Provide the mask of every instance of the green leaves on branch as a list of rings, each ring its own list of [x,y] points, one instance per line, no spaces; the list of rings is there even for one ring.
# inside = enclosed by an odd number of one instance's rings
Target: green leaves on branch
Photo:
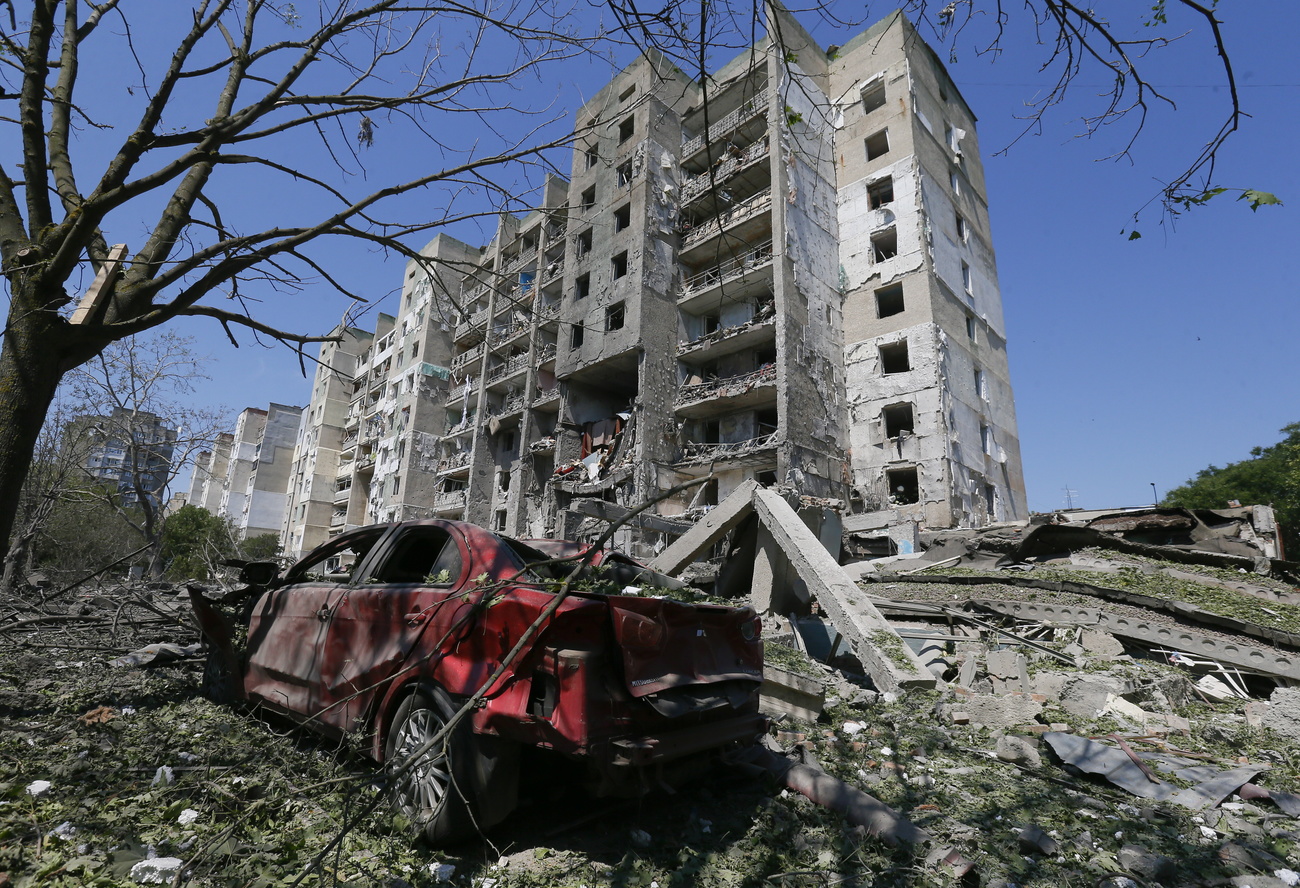
[[[1238,201],[1248,201],[1251,211],[1255,211],[1262,206],[1284,206],[1283,202],[1276,194],[1256,189],[1244,189],[1217,187],[1189,195],[1169,195],[1169,210],[1172,215],[1176,216],[1187,210],[1206,205],[1212,199],[1226,193],[1235,193]],[[1130,241],[1139,239],[1143,236],[1139,230],[1121,230]]]

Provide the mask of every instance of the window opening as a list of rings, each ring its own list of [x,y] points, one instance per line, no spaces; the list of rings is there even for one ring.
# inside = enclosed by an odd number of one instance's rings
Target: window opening
[[[905,308],[904,302],[903,287],[900,282],[874,291],[875,295],[878,318],[886,318],[903,312]]]
[[[868,161],[874,160],[886,154],[889,150],[889,142],[887,129],[878,132],[868,137],[865,141],[866,155]]]
[[[969,231],[966,221],[962,215],[959,213],[955,215],[957,238],[960,243],[967,243]]]
[[[991,431],[987,424],[980,424],[980,431],[981,448],[983,453],[988,454],[992,453]]]
[[[507,528],[507,513],[505,509],[500,509],[495,512],[494,529],[498,532],[505,532]]]
[[[982,399],[986,398],[985,385],[985,379],[983,371],[977,368],[973,373],[973,378],[976,396]]]
[[[570,330],[570,350],[578,350],[583,344],[584,334],[584,327],[580,324],[572,324]]]
[[[868,185],[867,190],[871,209],[878,209],[894,201],[893,177],[886,177]]]
[[[619,302],[606,308],[606,315],[605,330],[610,331],[620,329],[624,326],[625,318],[625,306],[623,302]]]
[[[599,160],[599,150],[598,145],[592,144],[585,149],[585,164],[588,169],[596,165]]]
[[[611,261],[612,264],[613,278],[617,280],[627,275],[627,251],[623,251],[613,257]]]
[[[887,406],[882,411],[882,417],[886,438],[896,438],[903,434],[913,434],[915,430],[915,415],[912,403],[903,403]]]
[[[617,180],[618,186],[623,187],[628,185],[632,182],[633,174],[633,164],[630,159],[617,167]]]
[[[915,467],[905,468],[886,471],[886,478],[889,489],[889,502],[894,505],[905,505],[919,503],[919,484],[918,471]]]
[[[961,275],[963,288],[968,295],[972,290],[971,270],[969,264],[962,260],[961,265]]]
[[[585,212],[594,207],[596,200],[596,186],[592,185],[581,193],[580,202],[580,209]]]
[[[966,331],[969,340],[974,341],[976,338],[976,325],[974,316],[968,314],[966,317]]]
[[[590,289],[590,274],[584,274],[576,278],[574,296],[577,301],[585,298],[589,295]]]
[[[619,144],[625,142],[634,134],[634,117],[628,117],[619,124]]]
[[[882,370],[882,374],[891,374],[910,371],[910,367],[907,340],[880,346],[879,350]]]
[[[577,236],[576,243],[576,256],[581,257],[586,255],[592,250],[593,238],[592,230],[588,229]]]
[[[615,232],[622,231],[630,226],[631,214],[631,207],[629,203],[619,208],[615,212]]]
[[[864,113],[869,113],[885,105],[886,101],[886,94],[885,85],[882,80],[871,84],[864,88],[861,94],[862,98]]]
[[[894,258],[898,253],[898,242],[896,228],[890,227],[870,235],[874,258],[874,261],[879,262]]]
[[[619,102],[625,102],[636,92],[636,85],[633,84],[621,92],[619,96]]]

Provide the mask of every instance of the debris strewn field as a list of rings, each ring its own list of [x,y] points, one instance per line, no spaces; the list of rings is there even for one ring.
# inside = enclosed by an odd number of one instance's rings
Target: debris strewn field
[[[624,802],[592,801],[546,762],[528,762],[527,806],[483,840],[439,852],[411,844],[387,805],[373,805],[381,791],[375,773],[357,756],[251,714],[211,703],[200,694],[202,663],[183,648],[197,639],[177,589],[105,588],[41,603],[34,593],[0,610],[0,885],[457,885],[465,888],[906,885],[1273,886],[1299,883],[1300,693],[1289,680],[1120,635],[1087,621],[1090,613],[1209,638],[1223,652],[1261,650],[1290,661],[1293,651],[1267,633],[1290,633],[1300,622],[1292,586],[1258,575],[1195,565],[1169,565],[1115,552],[1080,551],[1067,558],[1009,569],[896,562],[859,585],[939,681],[936,688],[879,692],[827,629],[827,651],[812,650],[817,609],[790,625],[770,621],[769,663],[825,683],[826,704],[814,722],[782,717],[767,746],[880,799],[929,836],[928,842],[891,844],[845,817],[742,767],[722,768],[689,788]],[[145,666],[110,666],[112,660],[157,641],[183,646]],[[1116,590],[1130,597],[1106,599],[1076,591],[1085,586]],[[1030,616],[1013,614],[1015,603],[1041,609]]]

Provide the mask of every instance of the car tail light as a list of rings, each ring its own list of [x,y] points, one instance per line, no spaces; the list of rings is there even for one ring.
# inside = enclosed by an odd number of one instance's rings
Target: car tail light
[[[658,620],[627,611],[621,611],[618,615],[621,625],[620,639],[624,646],[658,651],[664,643],[664,628]]]
[[[752,642],[761,637],[761,620],[756,614],[744,620],[741,625],[741,634],[745,641]]]

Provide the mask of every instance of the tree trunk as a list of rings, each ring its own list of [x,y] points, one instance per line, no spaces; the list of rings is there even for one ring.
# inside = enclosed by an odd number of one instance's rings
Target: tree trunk
[[[43,307],[49,303],[22,292],[22,287],[11,278],[11,302],[8,322],[0,352],[0,560],[7,555],[14,524],[21,504],[22,487],[28,473],[37,441],[59,383],[67,368],[67,354],[70,336],[69,324],[54,311]]]

